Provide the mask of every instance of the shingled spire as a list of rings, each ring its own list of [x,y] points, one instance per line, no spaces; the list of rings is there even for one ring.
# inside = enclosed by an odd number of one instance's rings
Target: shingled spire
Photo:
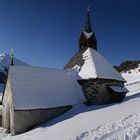
[[[87,14],[85,24],[83,30],[88,33],[92,32],[92,28],[90,18],[90,11],[88,6],[87,10]]]
[[[90,11],[88,6],[87,11],[87,13],[85,22],[82,33],[79,40],[79,50],[80,50],[84,48],[89,48],[89,47],[93,49],[97,50],[97,43],[96,39],[95,34],[92,28],[90,18]]]

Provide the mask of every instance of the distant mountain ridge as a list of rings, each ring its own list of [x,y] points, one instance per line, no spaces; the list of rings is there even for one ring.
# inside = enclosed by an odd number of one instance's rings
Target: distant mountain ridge
[[[9,54],[3,53],[1,54],[0,55],[0,83],[5,83],[6,79],[6,75],[8,68],[10,64],[11,58]],[[30,65],[16,58],[14,58],[14,65],[23,65],[28,66]]]
[[[0,55],[0,71],[3,71],[6,67],[7,69],[10,64],[11,58],[9,54],[3,53],[1,54]],[[17,65],[27,65],[25,66],[30,65],[16,58],[14,58],[14,64]]]

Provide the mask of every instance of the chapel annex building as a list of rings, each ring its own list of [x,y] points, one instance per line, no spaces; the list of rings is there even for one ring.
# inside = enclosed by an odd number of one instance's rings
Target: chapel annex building
[[[28,65],[16,65],[13,53],[11,56],[11,64],[8,69],[8,73],[7,80],[4,92],[2,98],[3,111],[2,112],[2,124],[4,128],[5,128],[14,135],[22,133],[27,131],[37,125],[48,121],[71,109],[74,105],[84,103],[87,105],[100,104],[105,104],[114,102],[118,102],[122,101],[128,91],[124,87],[125,80],[101,54],[97,50],[97,42],[94,30],[92,28],[90,18],[90,12],[88,9],[85,24],[80,37],[79,42],[79,49],[77,53],[73,56],[65,66],[64,69],[44,68],[37,67]]]

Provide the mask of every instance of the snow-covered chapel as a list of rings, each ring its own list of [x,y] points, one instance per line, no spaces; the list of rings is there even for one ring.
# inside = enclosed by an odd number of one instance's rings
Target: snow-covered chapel
[[[81,35],[79,41],[79,50],[70,60],[63,69],[75,69],[77,72],[79,77],[78,81],[81,86],[86,97],[88,105],[89,104],[104,104],[114,102],[118,102],[122,101],[125,96],[127,92],[128,91],[124,88],[124,84],[125,80],[121,75],[121,74],[117,72],[111,64],[98,52],[97,51],[97,42],[96,38],[95,33],[92,28],[90,18],[90,12],[88,8],[87,10],[87,14],[85,24]]]
[[[73,106],[80,103],[84,103],[89,105],[94,104],[104,104],[114,102],[119,102],[123,100],[127,91],[124,87],[124,78],[114,69],[112,65],[108,63],[106,59],[97,51],[97,43],[94,31],[92,29],[89,10],[87,12],[86,21],[81,35],[79,41],[79,50],[70,60],[63,69],[45,68],[36,67],[28,65],[16,65],[12,54],[11,61],[11,65],[8,69],[7,80],[4,92],[2,98],[3,111],[2,114],[2,125],[10,132],[14,135],[27,131],[36,125],[48,121],[61,114],[69,110]]]

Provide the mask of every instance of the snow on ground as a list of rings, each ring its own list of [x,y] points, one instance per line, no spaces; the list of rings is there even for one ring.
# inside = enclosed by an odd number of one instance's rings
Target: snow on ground
[[[133,135],[129,134],[129,130],[131,132],[133,129],[133,134],[137,133],[136,134],[138,137],[140,125],[139,127],[140,117],[139,110],[140,98],[138,94],[134,99],[132,95],[132,99],[128,96],[124,102],[120,104],[117,104],[97,106],[87,107],[83,105],[76,106],[71,110],[63,115],[46,124],[42,125],[35,129],[23,134],[16,136],[7,138],[4,140],[46,140],[44,139],[55,140],[94,140],[95,136],[97,140],[101,139],[102,137],[102,140],[108,139],[109,140],[114,137],[123,140],[125,136],[129,138],[128,139]],[[132,115],[130,114],[135,114],[137,115]],[[122,129],[124,130],[122,133]],[[132,126],[131,124],[132,121]]]
[[[12,137],[13,136],[9,136],[3,140],[47,140],[45,139],[52,140],[140,140],[140,112],[139,108],[140,102],[140,88],[139,84],[134,84],[133,89],[130,84],[129,86],[129,79],[127,84],[126,82],[126,86],[129,89],[131,89],[123,103],[117,104],[112,104],[96,106],[87,107],[84,105],[80,104],[76,106],[75,106],[69,111],[53,120],[48,123],[41,125],[34,129],[26,133]],[[130,75],[124,76],[126,74],[122,74],[126,80],[128,80]],[[140,80],[140,79],[136,78],[133,82]],[[131,76],[132,80],[134,79]],[[135,73],[134,76],[135,78]],[[128,87],[130,86],[131,88]]]
[[[140,139],[140,114],[134,114],[123,118],[123,119],[120,120],[109,124],[105,124],[100,126],[95,129],[88,131],[82,133],[81,135],[77,136],[76,140],[136,140]]]
[[[4,139],[3,138],[8,136],[7,132],[6,134],[6,129],[5,129],[1,127],[0,128],[0,140]]]
[[[125,85],[126,88],[130,91],[131,91],[131,95],[132,94],[136,92],[139,92],[140,90],[139,86],[140,88],[140,63],[138,67],[138,68],[133,69],[126,72],[123,72],[122,75],[126,80],[127,82]]]

